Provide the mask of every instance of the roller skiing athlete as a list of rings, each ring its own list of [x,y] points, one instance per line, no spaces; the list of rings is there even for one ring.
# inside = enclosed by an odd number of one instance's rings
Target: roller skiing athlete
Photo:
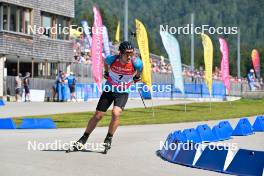
[[[95,112],[93,116],[89,121],[87,125],[86,129],[82,137],[68,150],[66,152],[76,151],[83,150],[84,146],[93,130],[95,129],[98,123],[103,117],[105,113],[113,102],[114,104],[112,111],[112,117],[107,134],[104,141],[104,146],[105,148],[103,153],[106,154],[111,147],[112,139],[115,132],[119,125],[120,116],[127,102],[129,95],[129,89],[132,82],[136,83],[141,80],[141,75],[143,67],[142,61],[138,58],[134,56],[134,49],[130,42],[125,41],[120,44],[119,49],[119,55],[110,55],[105,58],[104,63],[105,70],[104,74],[104,78],[107,80],[105,84],[104,90],[100,98]]]

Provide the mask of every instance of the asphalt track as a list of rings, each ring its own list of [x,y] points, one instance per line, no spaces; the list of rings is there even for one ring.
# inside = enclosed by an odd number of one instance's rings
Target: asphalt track
[[[98,176],[132,176],[136,175],[145,176],[176,176],[174,175],[189,176],[191,175],[200,176],[222,175],[220,173],[187,167],[170,163],[156,156],[156,152],[160,147],[160,141],[164,141],[169,132],[176,130],[181,130],[185,128],[195,127],[199,124],[207,123],[211,126],[219,121],[208,121],[206,122],[180,123],[176,124],[152,125],[126,126],[121,126],[114,137],[112,148],[107,155],[95,152],[77,152],[67,153],[61,148],[57,146],[41,148],[41,143],[58,143],[63,144],[80,137],[84,129],[66,129],[44,130],[0,130],[0,159],[1,157],[0,169],[1,175],[6,176],[12,175],[43,176],[54,175],[58,176],[73,175]],[[241,148],[256,150],[264,150],[264,133],[257,133],[253,135],[242,137],[236,137],[226,142],[231,143],[236,143]],[[101,127],[96,129],[89,139],[89,143],[101,143],[107,132],[107,127]],[[41,150],[34,151],[32,147],[28,143],[34,144],[34,140],[38,144]],[[233,127],[237,124],[238,118],[230,120]],[[250,117],[251,124],[255,121],[255,117]]]

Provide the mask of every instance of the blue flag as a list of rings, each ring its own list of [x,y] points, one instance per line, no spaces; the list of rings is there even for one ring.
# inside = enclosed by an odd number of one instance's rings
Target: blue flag
[[[83,29],[88,41],[87,40],[87,44],[88,48],[91,48],[92,44],[92,40],[89,29],[88,22],[89,21],[83,20],[82,19],[81,23],[83,27]]]
[[[103,28],[103,48],[105,56],[106,58],[109,54],[110,56],[110,53],[109,41],[107,29],[104,25]]]
[[[180,51],[179,44],[176,38],[172,36],[172,35],[165,31],[160,31],[161,38],[166,51],[168,54],[169,58],[172,68],[174,79],[174,84],[175,88],[178,88],[184,95],[184,86],[182,74],[182,68]]]

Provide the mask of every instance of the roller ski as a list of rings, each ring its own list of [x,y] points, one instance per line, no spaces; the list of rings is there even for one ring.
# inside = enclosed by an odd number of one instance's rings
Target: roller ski
[[[84,134],[77,142],[75,142],[71,145],[70,145],[68,150],[66,150],[66,153],[72,152],[81,151],[86,147],[84,146],[88,138],[88,136]]]
[[[112,137],[108,137],[104,140],[104,144],[105,150],[104,148],[103,154],[107,154],[108,150],[111,149]]]
[[[66,150],[66,153],[74,152],[81,151],[84,149],[84,144],[83,144],[79,142],[75,142],[74,144],[69,146],[68,150]]]

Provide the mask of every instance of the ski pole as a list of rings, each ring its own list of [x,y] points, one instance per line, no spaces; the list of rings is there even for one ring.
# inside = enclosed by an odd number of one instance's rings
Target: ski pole
[[[142,101],[145,108],[146,110],[147,107],[146,106],[143,98],[142,95],[138,89],[138,91]]]

